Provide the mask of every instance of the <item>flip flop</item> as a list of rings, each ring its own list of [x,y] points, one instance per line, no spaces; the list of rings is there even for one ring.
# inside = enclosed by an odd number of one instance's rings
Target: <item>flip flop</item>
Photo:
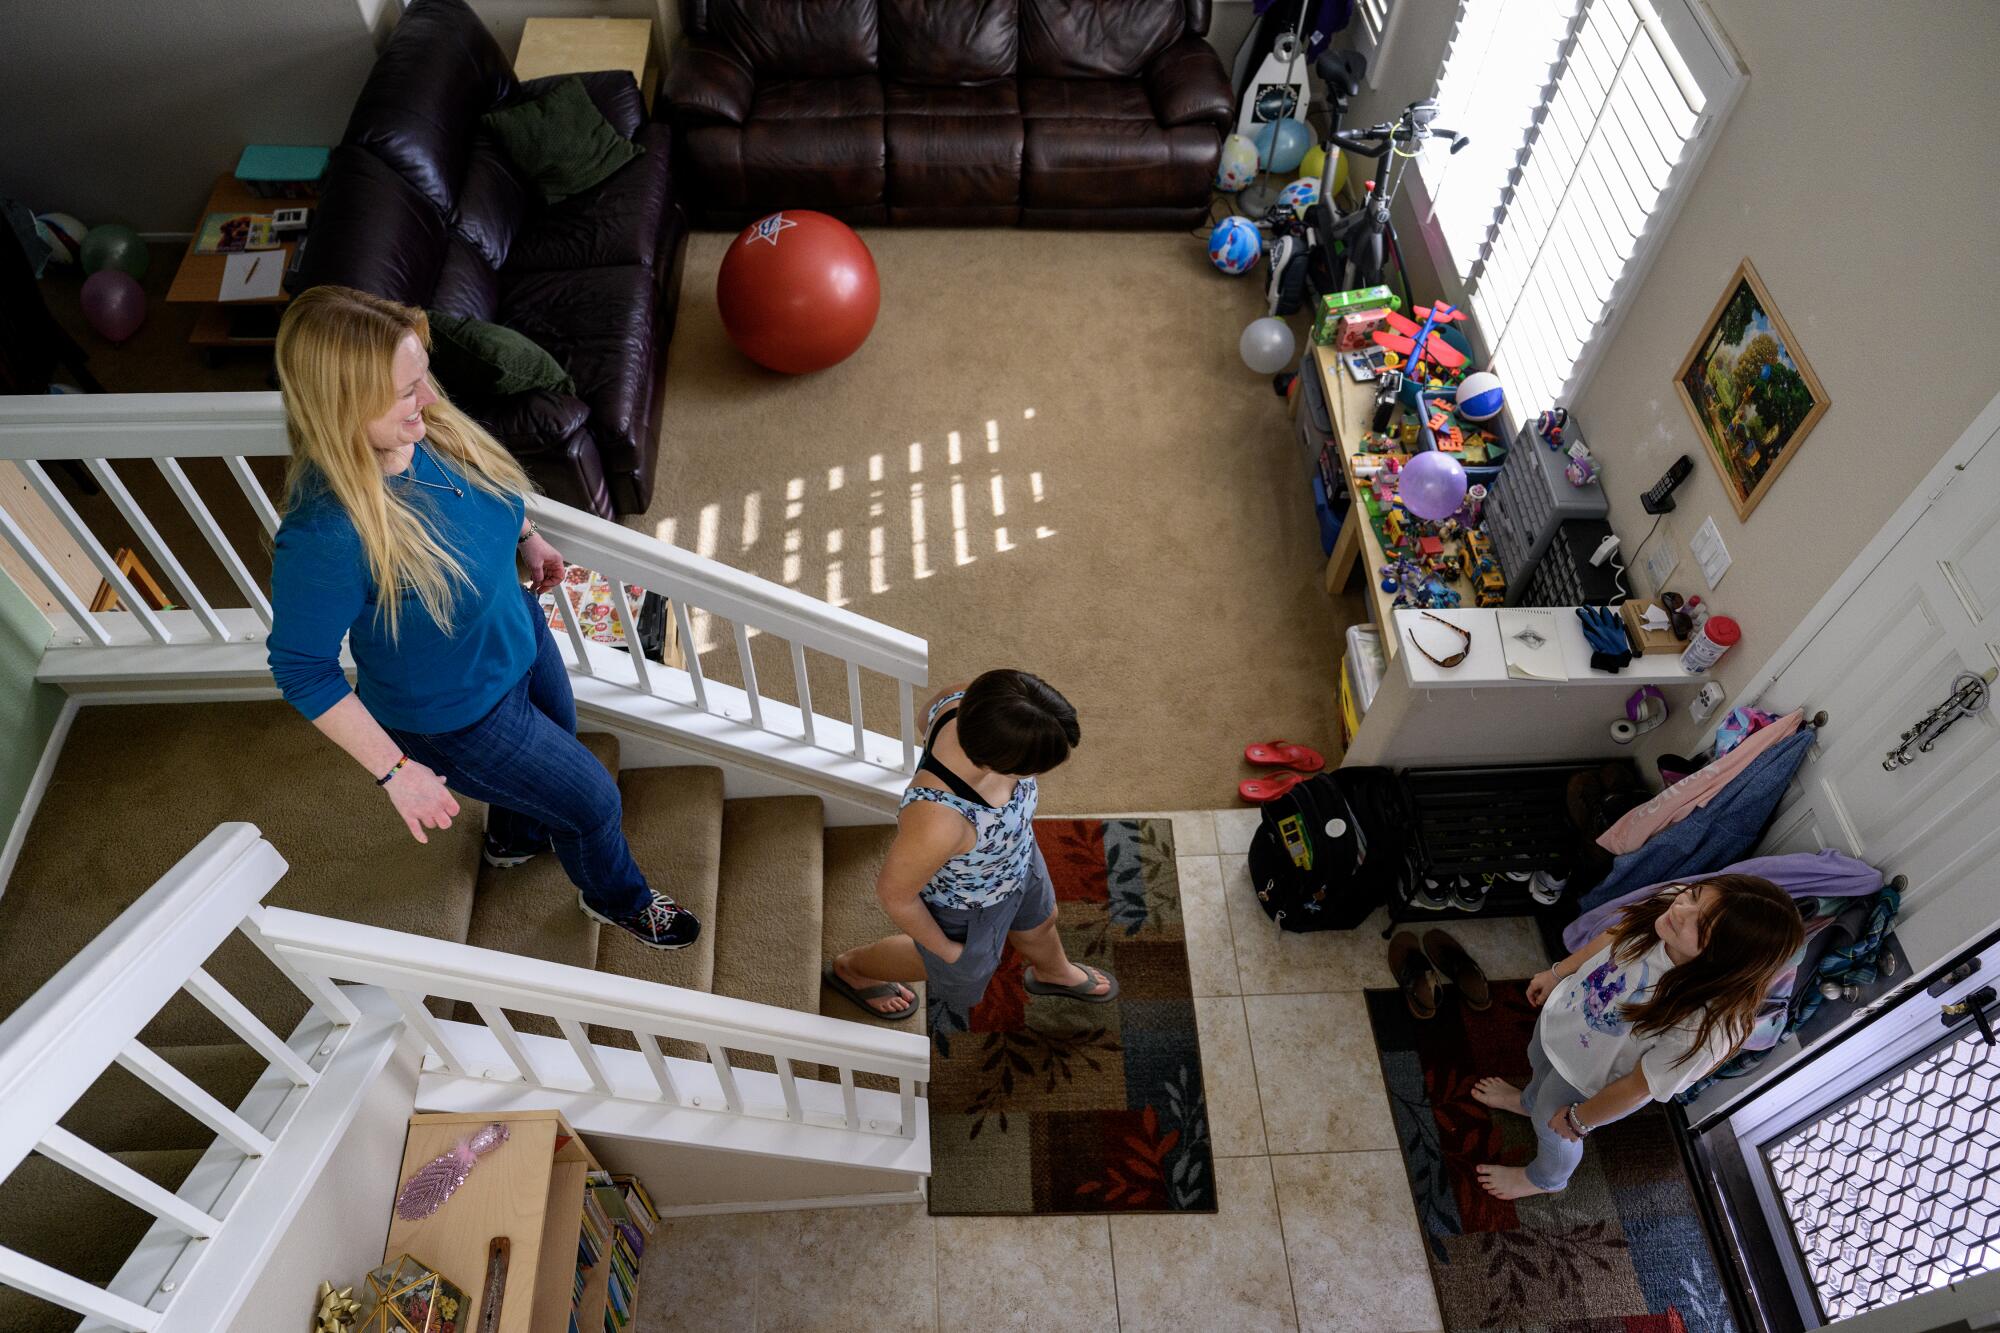
[[[830,964],[822,970],[822,983],[850,1001],[872,1018],[892,1022],[903,1021],[919,1010],[913,993],[900,983],[890,982],[860,989],[847,983]],[[876,1009],[869,1001],[901,996],[907,992],[911,1003],[901,1011],[887,1012]]]
[[[1084,964],[1076,964],[1089,975],[1084,981],[1068,987],[1049,984],[1036,979],[1032,965],[1026,968],[1024,974],[1024,988],[1030,994],[1066,997],[1087,1003],[1102,1004],[1116,999],[1119,993],[1119,984],[1116,978],[1104,970]],[[1090,991],[1100,978],[1108,982],[1108,989],[1101,995]]]
[[[1491,1006],[1490,984],[1483,970],[1458,941],[1444,931],[1432,929],[1422,937],[1421,950],[1435,968],[1457,988],[1464,1003],[1473,1010],[1484,1010]]]
[[[1252,764],[1284,767],[1310,773],[1324,769],[1326,761],[1322,755],[1308,747],[1282,740],[1273,740],[1265,743],[1252,743],[1246,746],[1244,752],[1246,760]]]
[[[1247,779],[1239,783],[1239,796],[1245,801],[1254,804],[1265,804],[1279,799],[1300,783],[1308,779],[1306,774],[1288,770],[1283,770],[1264,778]]]

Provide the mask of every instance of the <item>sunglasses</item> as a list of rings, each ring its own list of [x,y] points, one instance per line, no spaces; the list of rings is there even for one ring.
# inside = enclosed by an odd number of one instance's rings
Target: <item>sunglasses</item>
[[[1422,615],[1427,619],[1445,626],[1463,637],[1465,645],[1459,651],[1442,659],[1430,653],[1416,638],[1413,629],[1406,629],[1412,644],[1422,656],[1441,668],[1449,669],[1462,663],[1469,653],[1473,637],[1468,630],[1425,610]]]

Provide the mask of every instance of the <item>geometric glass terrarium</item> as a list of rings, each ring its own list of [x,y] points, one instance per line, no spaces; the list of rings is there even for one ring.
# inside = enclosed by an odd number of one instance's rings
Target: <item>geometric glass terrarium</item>
[[[405,1253],[392,1263],[385,1264],[368,1274],[361,1319],[355,1333],[461,1333],[460,1319],[466,1303],[463,1291],[412,1256]]]

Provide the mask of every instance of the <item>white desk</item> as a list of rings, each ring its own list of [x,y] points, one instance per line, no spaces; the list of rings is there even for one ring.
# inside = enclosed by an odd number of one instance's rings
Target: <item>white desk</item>
[[[1680,669],[1678,653],[1635,656],[1627,667],[1614,675],[1590,667],[1591,650],[1573,608],[1549,608],[1569,679],[1563,682],[1510,677],[1505,661],[1497,609],[1457,608],[1432,613],[1468,631],[1473,637],[1466,660],[1451,668],[1441,668],[1418,651],[1399,654],[1389,669],[1394,675],[1398,666],[1411,685],[1425,690],[1499,688],[1522,690],[1601,687],[1631,691],[1643,685],[1699,685],[1707,674],[1691,675]],[[1412,628],[1422,643],[1438,656],[1450,656],[1440,648],[1456,650],[1457,636],[1424,618],[1424,611],[1398,607],[1392,611],[1393,630],[1407,648]]]

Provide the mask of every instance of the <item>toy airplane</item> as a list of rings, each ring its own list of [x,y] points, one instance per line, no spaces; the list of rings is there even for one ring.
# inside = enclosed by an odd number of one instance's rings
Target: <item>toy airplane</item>
[[[1428,361],[1444,370],[1454,370],[1466,364],[1468,358],[1434,332],[1435,326],[1462,320],[1465,316],[1462,310],[1441,302],[1429,307],[1413,307],[1413,313],[1425,317],[1421,327],[1412,320],[1392,311],[1384,311],[1385,320],[1393,331],[1378,331],[1372,335],[1375,343],[1397,353]],[[1420,355],[1414,351],[1420,345],[1424,349]]]

